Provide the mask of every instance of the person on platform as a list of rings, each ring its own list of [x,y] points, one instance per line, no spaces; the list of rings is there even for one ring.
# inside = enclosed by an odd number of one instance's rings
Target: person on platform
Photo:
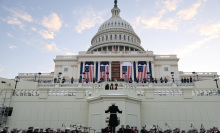
[[[161,76],[160,81],[162,84],[163,82],[163,78]]]
[[[112,106],[109,107],[108,110],[105,111],[105,113],[109,113],[110,111],[110,116],[109,125],[111,128],[111,133],[115,133],[115,127],[119,126],[118,125],[117,111],[118,113],[122,113],[123,112],[119,110],[117,105],[116,107],[114,102],[113,104],[112,102]]]
[[[129,125],[126,125],[126,128],[124,133],[132,133]]]
[[[40,129],[39,133],[44,133],[43,129],[44,130],[45,129],[41,128]]]
[[[136,133],[139,133],[139,131],[136,126],[134,130]]]
[[[34,130],[34,133],[38,133],[39,132],[39,128],[37,126]]]
[[[45,133],[49,133],[50,132],[50,128],[48,126],[45,130]]]
[[[55,76],[54,81],[54,83],[57,83],[57,78]]]
[[[192,77],[190,75],[190,83],[192,83]]]
[[[26,133],[26,129],[24,129],[23,128],[22,133]]]
[[[164,82],[167,83],[168,81],[166,77],[165,76]]]
[[[220,130],[219,132],[218,127],[213,127],[214,133],[220,133]]]
[[[144,126],[141,131],[141,133],[146,133],[147,131]]]
[[[186,83],[186,78],[184,76],[184,83]]]
[[[139,82],[139,80],[137,76],[136,81],[138,84]]]
[[[27,133],[33,133],[33,127],[31,127],[33,126],[29,127]]]
[[[71,84],[73,84],[74,80],[73,76],[71,79]]]
[[[96,78],[94,77],[93,79],[93,83],[95,83],[96,82]]]
[[[205,133],[206,132],[204,127],[201,127],[200,129],[200,133]]]
[[[155,83],[157,83],[157,79],[155,77]]]
[[[65,133],[70,133],[70,128],[66,128],[65,131]]]
[[[118,132],[119,133],[124,133],[125,130],[124,125],[121,125],[121,127]]]
[[[181,79],[181,83],[185,82],[184,81],[182,77]]]
[[[189,83],[190,82],[188,77],[187,79],[187,83]]]
[[[55,133],[61,133],[61,129],[59,128],[57,128],[57,132]]]
[[[65,77],[63,77],[62,82],[63,84],[65,81]]]

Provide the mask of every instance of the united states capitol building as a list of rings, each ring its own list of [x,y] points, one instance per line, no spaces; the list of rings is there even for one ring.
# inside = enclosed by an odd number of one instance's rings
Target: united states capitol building
[[[19,80],[14,81],[10,79],[0,78],[0,94],[1,110],[8,109],[5,114],[1,113],[1,123],[10,127],[23,128],[27,128],[28,126],[60,128],[70,127],[74,125],[85,127],[90,127],[98,132],[103,128],[107,126],[106,120],[109,115],[104,112],[106,111],[113,101],[123,113],[118,115],[120,121],[120,125],[127,125],[136,126],[140,129],[144,125],[148,129],[153,125],[157,125],[163,129],[178,127],[183,129],[198,128],[202,125],[205,127],[220,126],[220,91],[218,87],[219,82],[217,72],[183,72],[178,70],[178,60],[177,55],[156,55],[151,51],[146,51],[141,45],[141,40],[135,32],[131,25],[120,17],[120,10],[116,4],[111,11],[112,17],[101,25],[97,32],[91,40],[91,45],[88,50],[79,52],[78,55],[58,55],[54,60],[55,65],[54,72],[48,73],[18,73]]]

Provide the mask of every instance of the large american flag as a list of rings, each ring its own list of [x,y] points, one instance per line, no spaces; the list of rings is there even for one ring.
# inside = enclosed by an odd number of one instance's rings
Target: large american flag
[[[89,82],[93,82],[94,74],[94,63],[87,63],[89,64],[85,64],[85,75],[84,79],[85,77],[84,81],[86,82],[87,77]]]
[[[148,71],[147,68],[146,62],[138,62],[138,78],[141,83],[145,77],[147,79],[148,78],[147,71]]]
[[[103,81],[108,81],[109,77],[109,74],[106,73],[109,73],[109,64],[108,63],[104,63],[102,64],[101,62],[100,69],[100,78],[103,78],[105,80]]]
[[[123,62],[122,67],[122,74],[123,78],[127,83],[131,77],[132,79],[132,64],[129,62]]]

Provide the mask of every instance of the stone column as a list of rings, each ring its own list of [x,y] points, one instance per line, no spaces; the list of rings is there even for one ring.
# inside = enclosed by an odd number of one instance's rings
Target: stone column
[[[97,81],[101,80],[100,79],[100,61],[98,61],[98,74],[97,78],[98,76]]]
[[[108,45],[106,48],[107,50],[106,49],[107,53],[109,50],[108,49]]]
[[[152,74],[152,77],[155,78],[155,74],[154,63],[155,62],[151,61]]]
[[[132,79],[134,82],[134,65],[133,67],[134,61],[131,61],[132,65]],[[129,78],[130,78],[130,77],[129,76]]]
[[[147,65],[147,72],[150,72],[149,61],[146,61]],[[149,78],[149,75],[148,76]]]
[[[97,77],[96,76],[96,62],[94,62],[94,72],[93,76],[94,74],[93,78]]]
[[[129,53],[131,50],[129,46],[129,48]]]
[[[118,46],[118,53],[120,50],[120,46]]]
[[[111,67],[112,61],[109,61],[109,77],[112,81],[111,74]]]
[[[81,78],[80,77],[80,68],[81,62],[79,60],[78,65],[78,71],[77,69],[78,72],[77,79]]]
[[[138,76],[138,61],[136,61],[136,79]]]
[[[85,61],[83,61],[83,65],[82,72],[82,78],[84,78],[85,73],[84,75],[83,73],[85,72]],[[84,79],[82,79],[82,80],[83,80]]]
[[[124,47],[124,53],[125,51],[125,45]]]
[[[120,78],[122,78],[122,63],[124,62],[120,61]]]

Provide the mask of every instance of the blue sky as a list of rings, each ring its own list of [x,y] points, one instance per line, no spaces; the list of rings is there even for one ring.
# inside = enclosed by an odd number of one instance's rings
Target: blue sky
[[[111,10],[114,4],[114,0],[61,0],[1,0],[0,3],[0,61],[0,77],[13,78],[19,73],[32,73],[43,72],[48,73],[54,70],[54,64],[53,59],[58,55],[67,55],[76,54],[80,51],[86,51],[90,45],[92,38],[98,30],[100,25],[111,17]],[[142,42],[141,44],[145,50],[154,51],[154,54],[176,54],[180,58],[179,67],[180,71],[190,72],[194,71],[199,72],[216,72],[220,73],[220,15],[219,0],[118,0],[118,6],[121,10],[121,17],[132,25]]]

